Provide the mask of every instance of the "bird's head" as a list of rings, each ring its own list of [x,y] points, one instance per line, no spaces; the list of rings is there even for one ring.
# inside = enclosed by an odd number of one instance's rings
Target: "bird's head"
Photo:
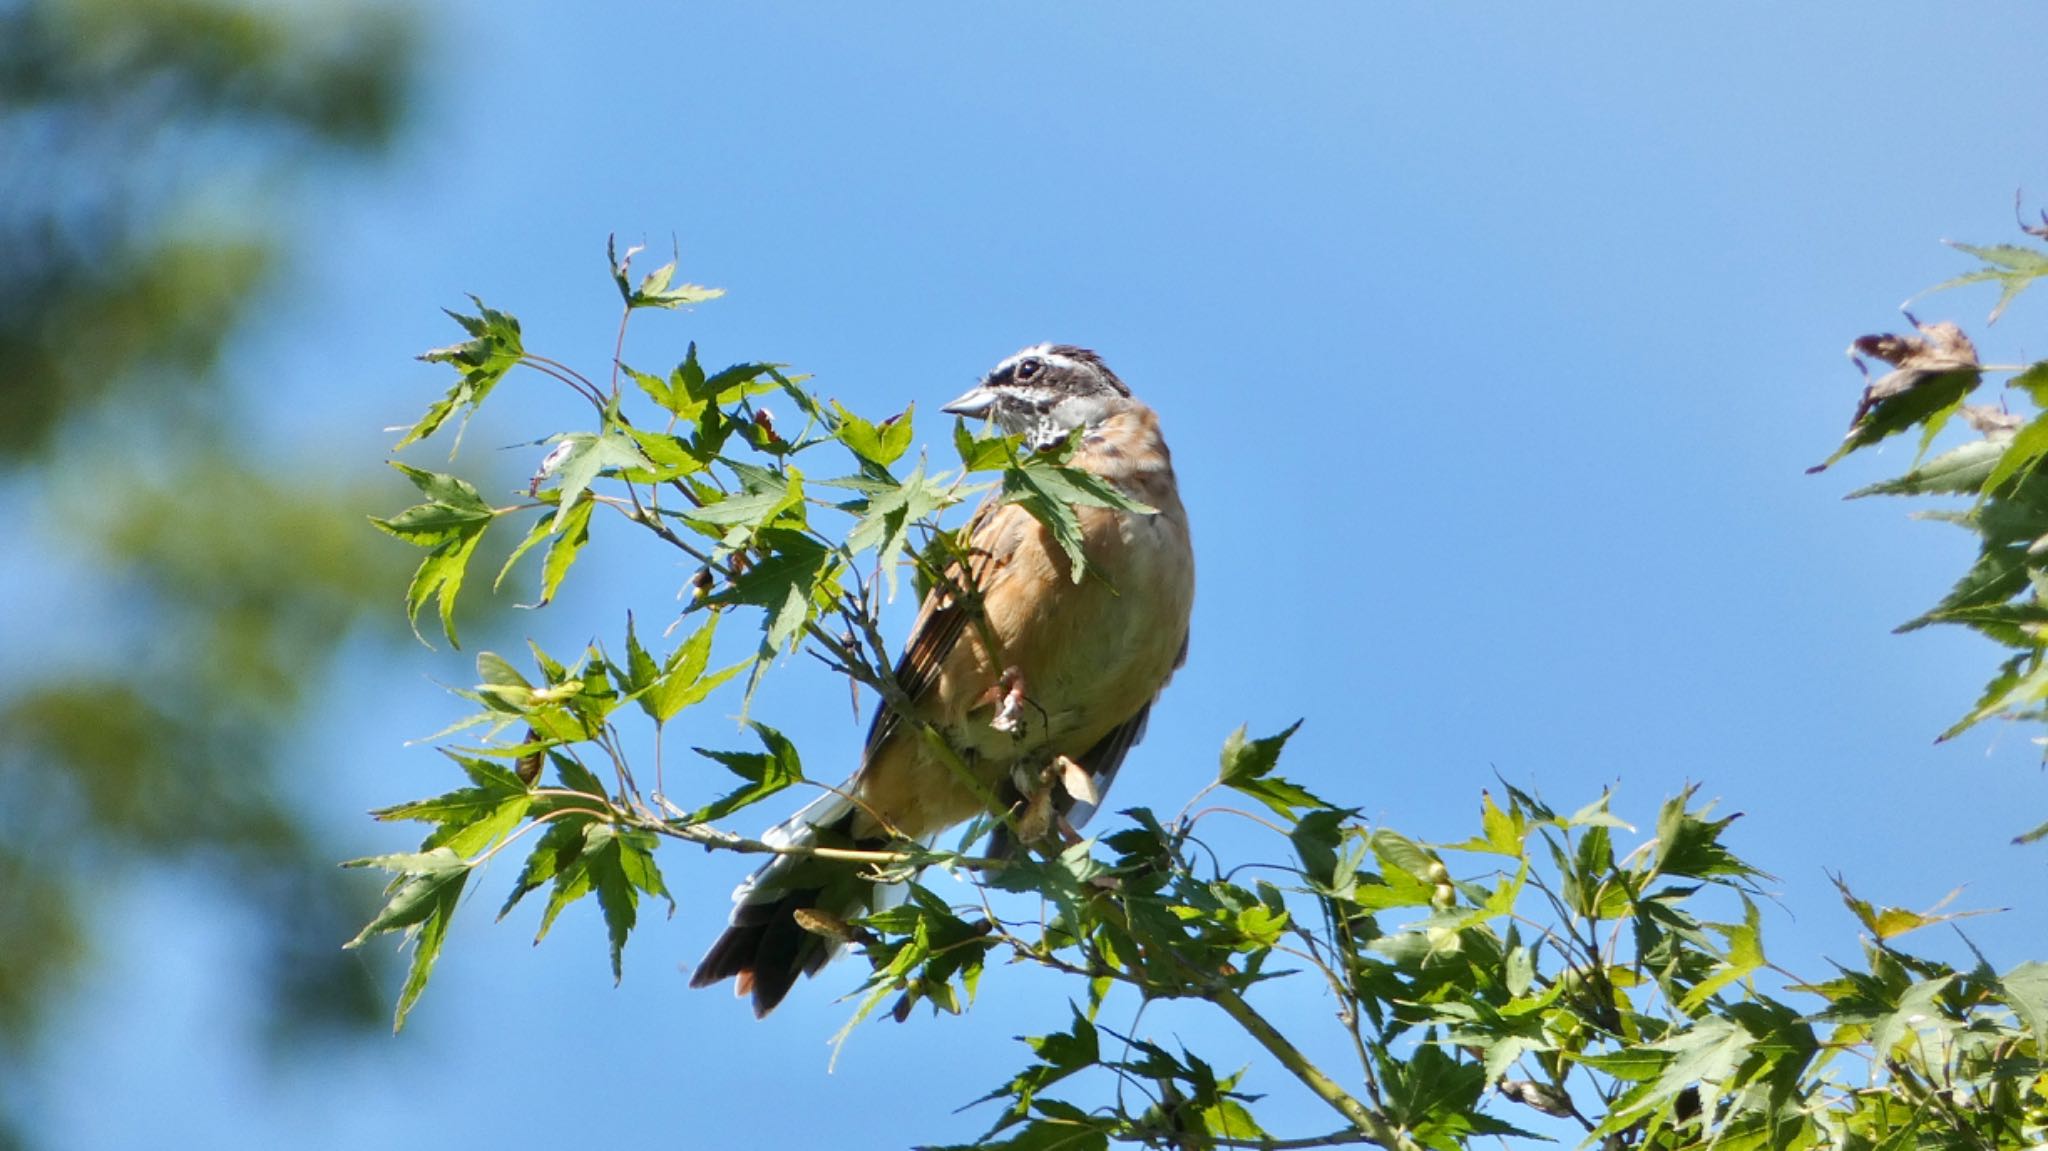
[[[966,417],[989,417],[1007,434],[1022,434],[1034,448],[1053,445],[1076,428],[1092,425],[1118,411],[1131,392],[1095,352],[1069,345],[1039,344],[1020,350],[997,365],[974,388],[943,407],[942,411]]]

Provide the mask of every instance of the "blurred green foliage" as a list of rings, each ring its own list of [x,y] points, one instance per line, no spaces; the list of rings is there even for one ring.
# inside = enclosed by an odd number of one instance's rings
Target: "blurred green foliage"
[[[371,970],[335,950],[357,909],[289,796],[284,772],[308,694],[394,571],[388,557],[361,546],[360,490],[304,469],[273,469],[226,443],[218,411],[232,396],[217,360],[288,253],[280,244],[298,173],[372,158],[398,125],[407,79],[409,26],[393,12],[356,3],[263,6],[215,0],[0,0],[0,352],[0,480],[38,503],[47,533],[28,544],[86,580],[75,600],[111,606],[63,623],[67,642],[44,659],[0,672],[0,782],[10,800],[0,811],[0,1069],[27,1059],[91,946],[98,892],[139,868],[169,866],[236,876],[212,888],[250,911],[268,946],[256,1009],[281,1027],[372,1018]],[[23,1112],[19,1075],[0,1075],[0,1118]],[[123,458],[122,499],[108,500],[97,460]]]

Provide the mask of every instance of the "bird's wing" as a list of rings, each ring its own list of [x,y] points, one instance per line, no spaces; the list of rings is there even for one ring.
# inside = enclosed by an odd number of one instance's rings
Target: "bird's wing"
[[[970,624],[981,619],[981,604],[991,582],[1000,581],[1004,567],[987,544],[1004,534],[1002,520],[1006,515],[1029,514],[1016,505],[1005,506],[991,500],[976,511],[964,534],[968,560],[948,566],[940,582],[930,589],[894,670],[894,678],[913,705],[925,700],[938,680],[941,668]],[[901,716],[884,701],[877,704],[866,739],[864,758],[872,759],[879,747],[899,728]]]
[[[1066,814],[1070,826],[1077,829],[1085,824],[1101,806],[1127,754],[1145,735],[1152,701],[1148,701],[1136,714],[1110,731],[1077,761],[1088,776],[1095,794],[1093,802],[1076,802]],[[1189,639],[1184,636],[1173,666],[1176,671],[1184,664],[1187,656]]]
[[[1147,726],[1151,704],[1149,702],[1128,720],[1114,728],[1077,761],[1088,776],[1095,794],[1093,802],[1076,802],[1067,813],[1070,826],[1078,829],[1088,821],[1103,802],[1127,754],[1143,737]]]

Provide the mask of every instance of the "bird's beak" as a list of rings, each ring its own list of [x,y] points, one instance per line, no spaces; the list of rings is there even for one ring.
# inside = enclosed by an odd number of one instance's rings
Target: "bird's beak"
[[[943,407],[942,412],[971,418],[986,415],[996,404],[998,397],[993,389],[985,385],[980,385],[960,396]]]

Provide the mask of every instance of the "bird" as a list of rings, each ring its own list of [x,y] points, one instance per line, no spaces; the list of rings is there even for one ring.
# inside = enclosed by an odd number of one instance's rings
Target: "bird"
[[[1078,582],[1063,549],[1026,507],[991,496],[969,520],[963,557],[925,596],[893,673],[915,718],[936,728],[976,780],[973,787],[886,701],[875,708],[856,773],[761,837],[777,849],[811,845],[875,849],[899,839],[924,840],[986,812],[986,794],[1024,803],[1026,781],[1078,767],[1086,782],[1068,788],[1067,831],[1087,821],[1145,728],[1154,701],[1186,658],[1196,576],[1188,523],[1159,419],[1094,351],[1067,344],[1035,344],[1010,355],[942,410],[962,418],[985,419],[1034,450],[1048,449],[1080,433],[1068,466],[1084,469],[1151,510],[1077,506],[1085,560]],[[758,1017],[772,1012],[802,975],[815,975],[844,943],[812,928],[861,916],[880,906],[878,885],[859,865],[798,854],[781,854],[738,886],[729,925],[697,966],[690,985],[703,988],[731,977]]]

